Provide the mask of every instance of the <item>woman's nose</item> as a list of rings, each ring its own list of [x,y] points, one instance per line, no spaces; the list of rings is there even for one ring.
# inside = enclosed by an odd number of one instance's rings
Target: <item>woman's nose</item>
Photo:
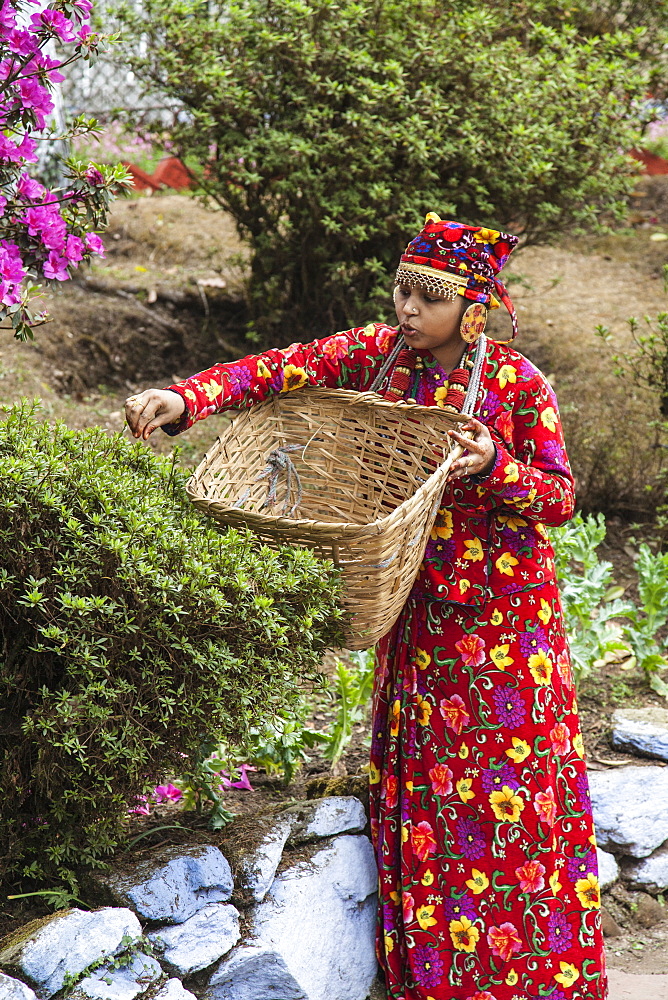
[[[416,298],[412,295],[404,302],[403,309],[406,315],[415,315],[418,311],[417,305],[415,299]]]

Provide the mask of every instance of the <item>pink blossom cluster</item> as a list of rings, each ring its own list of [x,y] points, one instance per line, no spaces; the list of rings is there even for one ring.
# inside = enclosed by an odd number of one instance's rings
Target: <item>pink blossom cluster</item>
[[[167,802],[177,803],[183,798],[184,792],[171,782],[165,785],[157,785],[149,796],[143,795],[137,797],[137,805],[129,810],[130,814],[150,816],[152,805]],[[257,770],[253,765],[243,764],[238,768],[240,776],[239,780],[233,781],[228,771],[213,772],[220,781],[218,791],[222,792],[226,789],[234,789],[254,791],[248,776],[248,772]]]
[[[54,141],[48,116],[53,112],[52,88],[65,79],[62,70],[77,59],[88,59],[96,53],[101,37],[88,28],[92,0],[56,0],[40,10],[41,0],[0,0],[0,319],[10,318],[16,337],[31,336],[31,327],[40,319],[31,313],[28,302],[36,287],[29,282],[62,282],[71,277],[72,270],[95,255],[104,256],[103,243],[95,231],[105,223],[109,199],[128,184],[123,170],[67,162],[68,187],[48,190],[26,170],[38,161],[38,143]],[[97,131],[96,122],[80,119],[60,139]],[[43,50],[51,40],[74,47],[66,57],[57,60]]]

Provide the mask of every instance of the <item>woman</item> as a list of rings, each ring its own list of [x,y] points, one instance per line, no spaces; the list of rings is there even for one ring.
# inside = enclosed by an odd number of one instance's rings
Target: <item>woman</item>
[[[147,438],[157,426],[176,434],[211,412],[248,406],[270,395],[310,384],[363,390],[373,386],[388,399],[407,399],[473,414],[463,428],[473,439],[450,432],[467,450],[453,466],[421,570],[399,621],[378,646],[370,772],[373,834],[378,859],[380,895],[378,955],[392,1000],[600,1000],[607,996],[600,918],[595,844],[577,707],[550,544],[544,525],[562,524],[573,514],[573,488],[554,394],[539,370],[509,346],[487,341],[482,332],[488,307],[496,306],[495,291],[517,319],[498,274],[517,242],[515,237],[484,228],[445,222],[430,214],[422,231],[407,247],[396,274],[395,303],[400,330],[378,324],[212,368],[165,390],[149,390],[127,401],[128,421],[136,437]]]

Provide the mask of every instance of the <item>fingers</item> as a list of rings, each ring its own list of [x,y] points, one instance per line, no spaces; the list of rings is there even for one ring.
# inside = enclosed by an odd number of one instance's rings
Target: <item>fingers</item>
[[[140,438],[147,440],[156,428],[170,421],[171,417],[166,412],[166,407],[160,391],[150,389],[138,394],[127,398],[125,405],[125,413],[127,422],[135,438]]]
[[[448,480],[488,473],[492,467],[496,453],[496,449],[487,427],[475,418],[471,417],[465,424],[461,425],[459,430],[452,430],[448,432],[452,439],[465,449],[464,454],[453,462],[448,476]]]

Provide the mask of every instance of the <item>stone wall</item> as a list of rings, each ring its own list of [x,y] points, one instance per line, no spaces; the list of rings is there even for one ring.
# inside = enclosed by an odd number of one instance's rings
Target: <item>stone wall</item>
[[[225,845],[225,855],[214,845],[162,848],[127,872],[119,868],[89,877],[85,896],[101,904],[95,911],[69,910],[29,924],[0,944],[0,1000],[49,1000],[69,984],[71,1000],[332,1000],[366,1000],[375,977],[374,936],[377,873],[362,803],[354,796],[329,796],[253,820],[252,830]],[[664,708],[616,712],[612,742],[615,747],[657,762],[638,761],[589,773],[595,823],[601,888],[624,893],[626,888],[643,890],[647,922],[664,918],[664,909],[653,897],[668,890],[668,711]],[[614,919],[604,913],[604,931],[615,933]]]
[[[305,802],[257,822],[254,842],[232,845],[226,858],[216,846],[170,847],[158,851],[128,872],[118,869],[88,877],[87,894],[105,904],[90,912],[74,908],[31,923],[0,943],[0,1000],[48,1000],[68,985],[72,1000],[211,1000],[366,1000],[376,973],[374,951],[377,875],[372,846],[364,831],[367,819],[361,802],[350,795]]]

